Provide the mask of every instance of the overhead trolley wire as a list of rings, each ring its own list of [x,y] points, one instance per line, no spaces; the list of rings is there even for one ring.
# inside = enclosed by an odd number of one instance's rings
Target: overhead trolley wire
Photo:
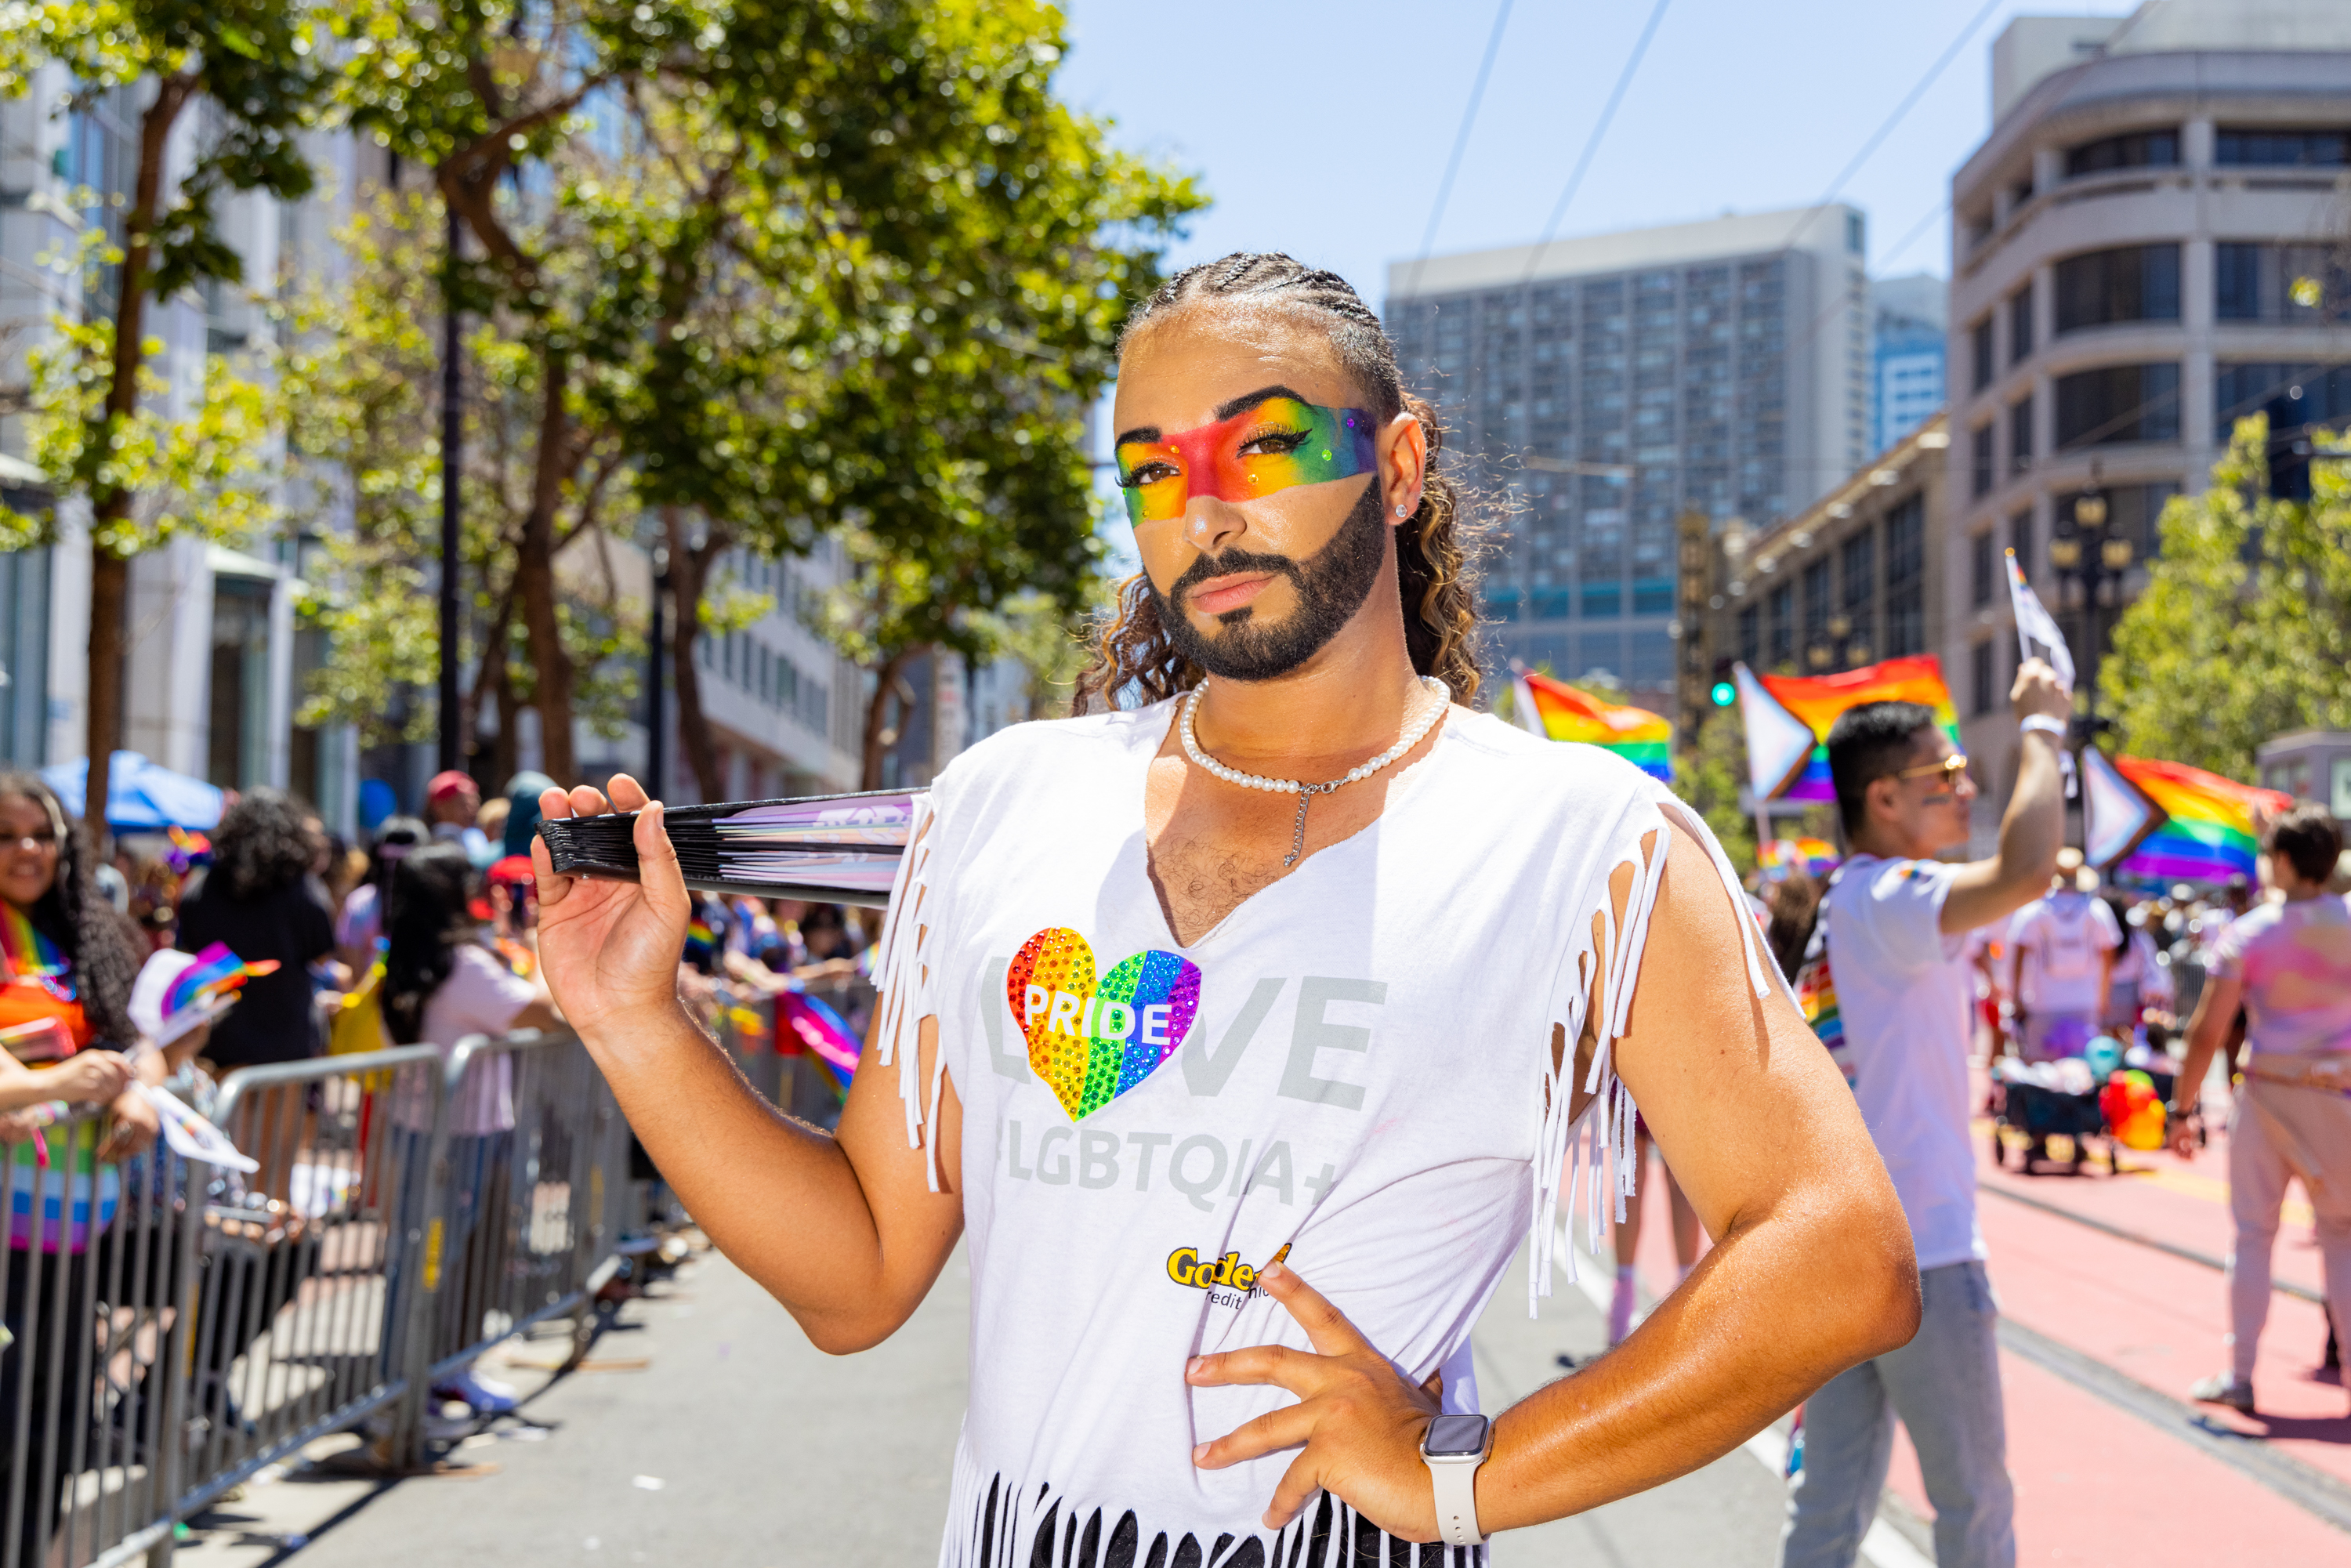
[[[1500,0],[1446,169],[1440,182],[1425,234],[1405,291],[1408,297],[1416,290],[1422,267],[1430,256],[1450,192],[1478,115],[1482,98],[1506,28],[1513,0]]]
[[[1657,0],[1625,65],[1599,116],[1540,237],[1531,251],[1521,287],[1533,281],[1541,257],[1554,237],[1582,183],[1671,1]]]
[[[2004,0],[1986,0],[1986,4],[1978,11],[1838,174],[1824,195],[1800,218],[1782,247],[1792,246],[1803,228],[1837,199],[1851,178],[1861,169],[1933,85]]]

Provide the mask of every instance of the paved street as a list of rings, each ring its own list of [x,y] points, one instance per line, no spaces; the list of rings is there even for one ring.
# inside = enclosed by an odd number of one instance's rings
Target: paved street
[[[959,1257],[907,1329],[872,1354],[839,1360],[812,1351],[780,1310],[716,1254],[705,1254],[622,1312],[580,1373],[549,1381],[564,1342],[556,1335],[495,1353],[488,1369],[529,1389],[524,1420],[501,1421],[459,1451],[481,1474],[388,1484],[340,1476],[330,1463],[295,1464],[206,1515],[182,1557],[193,1568],[386,1568],[392,1564],[684,1563],[734,1568],[831,1563],[893,1564],[933,1561],[966,1378],[967,1278]],[[2335,1561],[2351,1549],[2351,1427],[2339,1384],[2314,1371],[2323,1340],[2307,1211],[2290,1206],[2274,1267],[2279,1282],[2258,1385],[2263,1416],[2241,1421],[2181,1402],[2186,1384],[2218,1363],[2226,1305],[2216,1258],[2228,1245],[2220,1144],[2187,1167],[2162,1156],[2125,1156],[2125,1173],[2027,1176],[1991,1167],[1985,1126],[1982,1217],[2005,1315],[2002,1356],[2022,1562],[2150,1564]],[[1586,1562],[1763,1568],[1776,1560],[1785,1437],[1773,1431],[1687,1479],[1584,1516],[1499,1540],[1498,1568]],[[1581,1289],[1562,1278],[1540,1321],[1529,1322],[1514,1271],[1480,1324],[1475,1347],[1484,1404],[1499,1409],[1603,1346],[1604,1270],[1586,1267]],[[1865,1556],[1875,1568],[1916,1568],[1931,1561],[1930,1507],[1906,1439]],[[1664,1228],[1649,1227],[1641,1251],[1645,1289],[1661,1291],[1673,1278]],[[313,1446],[314,1461],[350,1445],[346,1437]],[[2193,1499],[2186,1510],[2150,1506],[2158,1495]]]
[[[250,1568],[295,1561],[303,1568],[435,1568],[441,1564],[690,1563],[713,1568],[774,1568],[822,1562],[873,1565],[926,1563],[935,1558],[950,1456],[965,1393],[967,1281],[959,1258],[907,1329],[873,1353],[834,1360],[810,1349],[780,1310],[721,1258],[710,1253],[687,1265],[656,1297],[629,1304],[583,1370],[537,1393],[524,1407],[531,1425],[504,1421],[460,1455],[497,1469],[477,1478],[381,1482],[339,1478],[329,1466],[294,1467],[214,1510],[179,1556],[183,1568]],[[1499,1568],[1565,1563],[1668,1563],[1758,1568],[1773,1561],[1782,1490],[1767,1461],[1742,1450],[1679,1482],[1586,1516],[1502,1539],[1493,1556]],[[1486,1404],[1495,1407],[1557,1375],[1556,1355],[1596,1354],[1604,1339],[1603,1314],[1565,1281],[1538,1322],[1529,1322],[1513,1275],[1479,1329],[1477,1363]],[[490,1370],[533,1387],[561,1348],[553,1338],[517,1347]],[[340,1450],[350,1439],[329,1439],[313,1455]],[[1917,1558],[1880,1562],[1879,1568],[1913,1568]]]

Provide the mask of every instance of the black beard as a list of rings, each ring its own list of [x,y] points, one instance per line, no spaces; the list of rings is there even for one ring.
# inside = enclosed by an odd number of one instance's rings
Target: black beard
[[[1150,589],[1170,643],[1182,657],[1212,675],[1233,681],[1259,682],[1279,678],[1297,669],[1328,644],[1364,603],[1384,561],[1385,532],[1380,487],[1374,477],[1328,544],[1302,564],[1284,555],[1232,549],[1217,556],[1200,555],[1163,594],[1155,582]],[[1276,572],[1289,578],[1299,598],[1298,607],[1285,622],[1257,624],[1251,604],[1217,615],[1224,632],[1213,639],[1203,635],[1182,611],[1189,591],[1211,578],[1243,571]]]

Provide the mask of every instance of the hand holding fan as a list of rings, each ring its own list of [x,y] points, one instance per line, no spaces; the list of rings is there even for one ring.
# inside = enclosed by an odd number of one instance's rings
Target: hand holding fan
[[[920,791],[883,791],[666,808],[662,818],[688,888],[721,894],[883,907],[894,882]],[[635,812],[549,819],[539,826],[555,872],[562,875],[632,882],[640,879],[633,837]]]

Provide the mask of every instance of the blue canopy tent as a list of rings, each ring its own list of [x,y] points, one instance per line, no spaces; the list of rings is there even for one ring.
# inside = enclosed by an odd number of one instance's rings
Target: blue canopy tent
[[[134,751],[118,750],[112,754],[107,818],[110,828],[118,832],[160,832],[172,826],[206,831],[217,826],[225,804],[222,789],[168,768]],[[39,776],[57,795],[66,810],[74,816],[85,816],[88,762],[86,758],[43,768]]]

